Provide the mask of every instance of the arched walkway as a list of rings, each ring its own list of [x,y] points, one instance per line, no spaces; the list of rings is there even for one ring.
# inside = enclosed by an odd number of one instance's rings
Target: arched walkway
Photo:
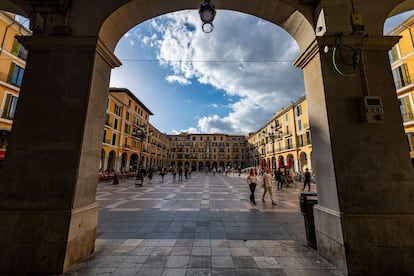
[[[309,119],[312,130],[312,160],[318,176],[318,204],[314,209],[319,253],[332,261],[345,272],[352,274],[414,274],[411,262],[414,257],[413,243],[414,209],[412,202],[414,175],[407,152],[407,144],[401,123],[401,117],[389,68],[388,51],[399,38],[382,36],[383,22],[389,16],[413,7],[413,0],[363,1],[346,0],[335,4],[330,1],[314,1],[315,5],[301,5],[309,1],[286,0],[266,0],[255,2],[248,0],[216,0],[215,5],[220,9],[236,10],[257,16],[279,25],[294,37],[302,52],[294,64],[304,72]],[[0,267],[3,273],[59,273],[93,252],[99,207],[96,203],[96,174],[98,170],[102,138],[101,128],[103,124],[111,69],[122,64],[112,52],[120,38],[133,26],[158,15],[179,10],[197,8],[192,0],[167,1],[159,0],[109,1],[72,1],[70,7],[50,2],[48,7],[36,7],[41,2],[4,0],[0,4],[0,8],[27,15],[34,15],[35,8],[45,8],[46,12],[36,15],[46,17],[36,22],[37,32],[31,37],[18,38],[30,51],[21,91],[6,163],[1,174],[0,213],[2,240]],[[385,120],[375,124],[362,123],[356,101],[364,97],[374,95],[382,98]],[[341,47],[356,50],[342,52],[350,58],[356,53],[355,76],[343,77],[333,66],[333,49]],[[353,32],[350,15],[357,10],[364,20],[364,35]],[[315,19],[320,15],[325,18],[326,33],[322,33]],[[27,131],[30,127],[33,139],[28,139]],[[322,36],[315,37],[315,28]]]

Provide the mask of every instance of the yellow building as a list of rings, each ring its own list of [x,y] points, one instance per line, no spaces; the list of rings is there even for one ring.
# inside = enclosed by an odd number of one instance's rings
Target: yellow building
[[[245,168],[245,136],[241,135],[213,134],[194,134],[182,133],[177,135],[169,135],[171,142],[171,166],[184,167],[190,167],[194,171],[200,171],[223,168],[222,169],[230,167],[233,168]]]
[[[132,92],[125,88],[110,88],[107,104],[102,148],[100,169],[103,171],[114,171],[119,172],[130,171],[134,171],[140,163],[147,164],[150,158],[148,152],[148,137],[151,135],[149,121],[149,116],[153,114]]]
[[[1,43],[0,48],[0,170],[3,163],[15,113],[26,62],[28,54],[27,50],[18,42],[15,36],[22,35],[30,35],[30,31],[15,20],[15,15],[10,13],[0,12],[0,39]]]
[[[414,16],[411,16],[387,35],[397,35],[402,36],[400,40],[392,49],[389,53],[394,81],[395,83],[397,96],[399,100],[403,123],[409,147],[409,153],[414,166],[414,100],[414,40],[413,36],[414,34]]]
[[[293,102],[274,114],[270,120],[261,128],[257,132],[248,134],[248,145],[247,149],[248,153],[247,160],[248,166],[252,166],[263,168],[268,167],[273,170],[280,168],[291,174],[303,172],[305,168],[312,169],[311,158],[312,149],[310,135],[310,130],[307,109],[306,98],[303,97],[294,103]]]
[[[145,166],[147,167],[151,166],[156,169],[162,167],[167,167],[170,163],[171,141],[170,137],[166,134],[161,132],[149,123],[149,132],[147,148],[144,149],[144,154],[146,157],[146,162]]]

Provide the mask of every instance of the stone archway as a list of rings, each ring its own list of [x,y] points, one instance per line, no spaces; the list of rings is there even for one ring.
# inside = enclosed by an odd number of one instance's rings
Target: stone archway
[[[131,155],[130,160],[130,171],[131,171],[135,172],[138,168],[138,155],[134,153],[134,154]]]
[[[111,150],[113,151],[110,151],[108,155],[107,168],[108,171],[111,171],[115,170],[116,162],[116,155],[115,151]]]
[[[329,1],[263,0],[258,3],[247,0],[215,0],[216,7],[252,14],[281,26],[295,38],[303,53],[294,64],[304,72],[309,118],[312,129],[312,160],[318,175],[318,204],[314,209],[319,252],[350,274],[401,272],[403,274],[414,274],[410,260],[414,259],[413,240],[410,230],[414,228],[414,209],[412,201],[414,174],[407,153],[406,139],[401,125],[395,123],[401,121],[392,78],[390,72],[387,52],[398,38],[382,36],[383,23],[388,16],[413,7],[413,0],[363,1]],[[31,37],[19,39],[30,51],[25,73],[32,77],[23,79],[22,91],[8,151],[8,157],[0,178],[0,183],[8,183],[2,187],[0,197],[3,240],[0,268],[4,273],[60,273],[79,260],[93,252],[98,213],[98,207],[95,201],[96,179],[100,159],[101,127],[103,123],[111,68],[119,66],[120,62],[113,53],[116,43],[129,28],[154,16],[179,10],[196,8],[192,0],[165,1],[161,0],[106,1],[91,0],[87,1],[73,1],[70,7],[63,6],[45,11],[45,26],[34,24],[40,30]],[[332,52],[325,54],[322,49],[331,50],[343,45],[361,50],[361,63],[352,79],[340,76],[332,65]],[[382,98],[386,120],[376,126],[361,123],[354,101],[373,93]],[[26,15],[35,14],[35,1],[17,1],[5,0],[0,3],[0,8]],[[354,35],[349,15],[356,9],[353,5],[358,5],[358,11],[363,17],[366,36]],[[322,8],[327,32],[318,38],[315,33],[316,21]],[[27,129],[30,125],[35,139],[27,139]],[[362,183],[365,190],[349,183]],[[16,221],[21,223],[13,228],[9,227]],[[43,103],[43,109],[32,103]],[[40,246],[44,254],[36,254]],[[45,231],[26,231],[39,228]],[[13,238],[24,237],[24,242]],[[311,2],[316,5],[300,5]]]
[[[300,172],[304,172],[307,167],[308,169],[308,158],[305,152],[301,152],[300,155]]]
[[[128,171],[127,166],[128,157],[127,153],[122,153],[121,158],[121,166],[120,171],[123,172]]]

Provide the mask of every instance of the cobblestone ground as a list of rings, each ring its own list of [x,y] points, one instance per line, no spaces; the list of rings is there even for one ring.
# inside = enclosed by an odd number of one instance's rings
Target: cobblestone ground
[[[300,213],[298,198],[302,184],[292,184],[281,191],[274,189],[277,206],[272,206],[268,196],[263,203],[261,197],[263,190],[259,184],[256,193],[257,205],[252,205],[249,200],[250,191],[246,182],[246,176],[193,173],[192,178],[182,182],[173,182],[171,174],[165,176],[164,181],[157,175],[150,184],[147,178],[143,186],[136,186],[133,179],[122,179],[119,185],[114,185],[110,182],[98,183],[97,201],[101,207],[99,217],[95,253],[84,261],[72,267],[65,275],[138,275],[161,276],[204,275],[341,275],[336,268],[318,255],[316,251],[305,246],[306,240],[303,217]]]

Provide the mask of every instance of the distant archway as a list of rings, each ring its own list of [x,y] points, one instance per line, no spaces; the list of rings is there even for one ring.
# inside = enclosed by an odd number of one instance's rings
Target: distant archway
[[[116,155],[115,151],[111,150],[108,156],[107,166],[107,170],[111,171],[114,170],[115,170],[116,160]]]

